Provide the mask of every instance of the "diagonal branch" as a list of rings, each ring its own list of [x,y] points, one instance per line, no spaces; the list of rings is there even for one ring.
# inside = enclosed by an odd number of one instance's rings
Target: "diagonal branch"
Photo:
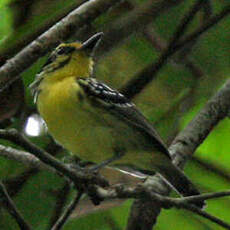
[[[188,35],[179,41],[174,47],[175,51],[174,52],[181,48],[186,44],[192,41],[198,37],[212,27],[216,24],[218,23],[225,17],[229,14],[230,14],[230,5],[228,5],[220,12],[214,16],[209,19],[211,20],[209,20],[200,27],[194,31],[194,32],[189,35]]]
[[[101,176],[85,171],[87,170],[81,170],[79,167],[79,170],[75,170],[67,165],[58,160],[54,157],[52,156],[48,153],[41,149],[31,142],[23,135],[16,130],[15,129],[3,130],[0,129],[0,138],[8,140],[22,147],[26,150],[32,154],[45,164],[46,164],[52,167],[56,170],[58,174],[61,174],[73,181],[74,183],[77,187],[82,184],[86,183],[101,184],[99,185],[104,186],[108,185],[107,181],[103,178]]]
[[[204,2],[203,0],[197,0],[194,4],[184,16],[178,26],[175,32],[172,36],[166,49],[162,53],[155,63],[149,66],[145,69],[139,74],[128,82],[121,90],[128,98],[132,98],[142,90],[153,78],[158,72],[168,59],[173,53],[173,48],[176,43],[182,36],[186,30],[188,25],[192,20],[197,12],[203,6]],[[155,205],[145,203],[144,202],[136,200],[133,205],[130,217],[128,221],[127,230],[132,229],[138,230],[141,229],[152,229],[152,226],[156,223],[157,217],[160,212],[160,206],[158,202],[156,202],[156,209],[151,208]],[[161,182],[158,177],[158,181],[156,184],[155,180],[152,185],[154,188],[157,184],[161,184],[163,191],[165,187],[166,188],[165,184]],[[148,212],[144,220],[141,218],[140,213],[142,213],[143,209],[148,209]],[[167,192],[169,192],[169,188],[167,186]],[[148,208],[144,208],[147,205]]]
[[[53,168],[46,164],[45,164],[38,159],[38,158],[27,152],[20,150],[12,148],[12,147],[0,145],[0,156],[4,157],[8,159],[17,161],[31,167],[42,170],[47,170],[56,173],[56,172]],[[2,130],[0,130],[0,137],[1,139],[1,134]]]
[[[20,78],[19,73],[20,74],[33,64],[36,60],[47,53],[50,49],[55,47],[60,40],[64,40],[68,38],[72,35],[76,33],[80,28],[92,21],[103,13],[111,7],[123,1],[121,0],[96,0],[92,1],[88,1],[73,11],[64,18],[57,23],[26,47],[14,57],[6,62],[0,69],[1,80],[0,83],[0,92],[7,88],[11,84],[19,78]],[[148,18],[148,23],[161,12],[168,9],[173,6],[174,6],[183,1],[183,0],[172,1],[170,0],[151,0],[150,2],[139,9],[130,14],[125,18],[127,19],[123,30],[123,37],[120,33],[120,29],[115,31],[113,30],[108,30],[108,36],[112,38],[113,43],[109,42],[109,50],[116,43],[120,41],[136,30],[136,25],[135,23],[138,17],[145,23]],[[114,32],[118,35],[116,40],[114,40]],[[120,21],[115,24],[120,26],[121,22]],[[146,13],[142,13],[142,10],[146,10]],[[106,39],[110,40],[112,39],[108,39],[107,35],[105,35]],[[125,23],[122,20],[122,25]],[[142,27],[142,22],[139,27]]]
[[[65,16],[72,11],[78,7],[83,3],[87,1],[86,0],[82,0],[80,1],[74,2],[69,6],[68,7],[63,9],[61,13],[57,12],[57,16],[56,14],[49,18],[41,25],[37,26],[35,30],[29,31],[27,32],[30,32],[25,35],[24,33],[23,35],[23,39],[19,39],[22,37],[18,36],[17,28],[9,37],[8,37],[2,41],[1,40],[0,53],[0,66],[4,64],[8,58],[12,57],[15,55],[27,45],[30,43],[40,35],[50,28],[52,25],[59,21]],[[17,39],[11,39],[16,37],[17,35]],[[26,26],[28,26],[27,24],[26,22]],[[24,24],[23,27],[25,26]]]
[[[56,223],[61,216],[63,212],[63,210],[67,201],[68,197],[68,196],[70,193],[71,186],[69,182],[70,181],[66,181],[63,187],[62,187],[58,190],[56,195],[55,198],[56,198],[55,205],[54,209],[49,222],[50,222],[48,227],[46,228],[49,230],[50,230],[52,226]]]
[[[204,140],[216,125],[224,118],[229,115],[230,105],[230,80],[228,80],[224,86],[219,90],[213,98],[211,98],[201,111],[197,115],[187,126],[184,130],[180,132],[171,145],[169,149],[171,155],[173,159],[173,163],[182,169],[188,159],[188,156],[193,154],[196,149]],[[134,212],[133,216],[134,215],[138,218],[143,211],[148,209],[150,214],[153,211],[154,215],[146,217],[149,221],[147,226],[149,227],[144,229],[150,229],[160,212],[161,208],[158,202],[149,203],[142,200],[140,201],[136,200],[133,208],[131,214]],[[156,176],[146,181],[152,188],[160,190],[160,194],[169,195],[170,190],[166,184],[158,177]],[[132,218],[129,218],[128,229],[142,229],[143,223],[141,219],[132,222]]]
[[[64,225],[72,213],[75,209],[81,198],[83,194],[82,191],[79,191],[76,196],[73,200],[69,206],[63,214],[57,221],[51,229],[52,230],[61,230]]]
[[[197,214],[223,227],[230,230],[230,225],[222,220],[206,212],[190,204],[190,202],[199,201],[203,201],[208,199],[212,199],[226,196],[230,196],[230,190],[226,191],[214,193],[210,193],[197,196],[186,197],[178,198],[172,198],[165,196],[160,195],[154,192],[150,188],[143,186],[138,186],[134,188],[128,188],[120,185],[113,188],[114,189],[106,190],[101,188],[97,188],[97,192],[100,197],[104,199],[129,198],[133,198],[137,199],[144,198],[148,203],[154,202],[158,204],[162,207],[167,209],[172,207],[185,209]]]
[[[188,25],[192,20],[199,9],[200,9],[204,2],[204,0],[198,0],[190,9],[184,16],[181,20],[180,24],[178,25],[169,42],[166,49],[164,50],[156,62],[151,66],[151,70],[152,76],[154,75],[158,72],[168,59],[171,55],[173,48],[176,43],[181,37],[185,32],[188,26]],[[143,76],[145,75],[149,77],[131,79],[122,90],[123,93],[129,98],[133,97],[134,96],[140,92],[152,79],[152,77],[150,78],[149,69],[148,70],[148,75],[146,73],[144,69],[144,73],[143,71],[141,75]]]
[[[194,206],[189,205],[185,204],[183,208],[193,212],[213,222],[221,226],[226,229],[230,229],[230,224],[229,224],[214,216],[204,211],[199,209]]]
[[[210,18],[210,20],[205,23],[205,24],[201,26],[191,34],[182,39],[178,42],[170,45],[168,45],[168,47],[157,60],[156,62],[150,65],[145,68],[133,78],[124,86],[123,86],[121,90],[123,94],[125,94],[128,98],[132,98],[142,91],[156,76],[159,71],[169,58],[180,49],[195,39],[196,39],[202,34],[213,26],[219,22],[230,13],[230,5],[229,5],[216,15]],[[183,28],[182,26],[179,27]],[[174,40],[173,38],[171,41]]]
[[[109,51],[124,40],[128,38],[132,34],[143,29],[143,25],[147,25],[151,23],[155,18],[179,4],[185,0],[173,0],[175,1],[167,0],[149,0],[143,3],[139,6],[135,7],[131,12],[111,23],[107,27],[104,31],[105,35],[102,44],[100,44],[100,48],[97,52],[97,55],[102,56],[104,53]]]
[[[191,204],[199,201],[203,201],[211,199],[221,198],[226,196],[230,196],[230,190],[223,191],[210,193],[206,193],[204,194],[191,196],[187,197],[173,198],[166,196],[161,195],[152,191],[152,189],[145,184],[141,184],[134,187],[128,187],[124,185],[116,185],[109,189],[108,190],[100,187],[99,186],[95,186],[95,191],[93,192],[96,192],[100,198],[105,199],[116,199],[137,198],[144,197],[147,199],[157,200],[159,202],[164,204],[161,205],[165,208],[169,208],[172,206],[179,206],[186,204],[184,203]]]
[[[20,213],[12,200],[8,194],[6,190],[4,185],[0,181],[0,191],[1,199],[5,205],[5,206],[12,217],[15,219],[21,230],[32,230],[32,229],[29,225],[24,219]]]
[[[58,41],[69,38],[72,35],[80,28],[84,25],[92,21],[97,17],[113,6],[122,1],[112,0],[95,0],[93,1],[88,1],[73,11],[43,34],[26,47],[14,57],[6,62],[0,69],[0,74],[1,78],[0,85],[0,91],[7,87],[19,77],[18,75],[24,71],[29,67],[40,57],[44,55],[52,48],[56,46]]]
[[[220,165],[216,162],[212,162],[207,160],[208,159],[203,159],[196,156],[193,156],[191,160],[194,163],[198,165],[206,170],[216,174],[218,176],[219,176],[225,180],[229,183],[230,181],[230,170]]]

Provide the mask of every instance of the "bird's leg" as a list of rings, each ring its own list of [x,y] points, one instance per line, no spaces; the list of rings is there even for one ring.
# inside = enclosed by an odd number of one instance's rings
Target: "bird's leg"
[[[112,157],[100,163],[89,168],[90,171],[96,171],[102,168],[115,161],[121,158],[123,154],[121,156],[121,154],[119,155],[115,155]]]
[[[117,160],[118,160],[125,154],[125,150],[122,148],[117,146],[115,147],[114,148],[114,155],[110,158],[102,162],[101,163],[91,167],[89,168],[90,172],[91,170],[94,171],[98,170]]]

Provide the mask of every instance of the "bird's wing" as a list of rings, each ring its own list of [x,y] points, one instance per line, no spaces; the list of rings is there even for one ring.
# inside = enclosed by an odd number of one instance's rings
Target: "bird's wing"
[[[140,132],[160,151],[166,155],[170,158],[170,156],[166,146],[165,145],[159,135],[153,127],[136,107],[133,103],[128,100],[124,95],[113,89],[109,87],[105,84],[93,78],[83,78],[77,80],[79,84],[82,88],[87,96],[93,101],[95,105],[101,107],[106,108],[106,110],[115,116],[119,119],[124,121]]]

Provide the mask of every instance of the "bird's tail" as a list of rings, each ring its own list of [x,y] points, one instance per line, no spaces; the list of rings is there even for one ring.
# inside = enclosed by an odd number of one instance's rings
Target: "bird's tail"
[[[186,197],[187,196],[199,195],[200,193],[195,187],[193,184],[182,171],[170,162],[170,164],[165,165],[158,168],[158,172],[173,186],[178,193]],[[200,208],[204,208],[206,202],[202,201],[192,203],[196,206]]]

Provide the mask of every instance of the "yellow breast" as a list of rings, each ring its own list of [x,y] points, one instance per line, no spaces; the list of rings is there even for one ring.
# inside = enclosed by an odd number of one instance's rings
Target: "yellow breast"
[[[108,132],[110,132],[108,127],[104,126],[99,113],[94,111],[93,117],[89,107],[87,107],[87,103],[81,101],[78,96],[80,89],[74,77],[69,77],[59,81],[54,82],[51,84],[43,84],[42,89],[38,97],[38,110],[48,126],[49,133],[61,144],[68,150],[82,158],[89,161],[100,162],[107,158],[113,154],[112,145],[114,144]]]

